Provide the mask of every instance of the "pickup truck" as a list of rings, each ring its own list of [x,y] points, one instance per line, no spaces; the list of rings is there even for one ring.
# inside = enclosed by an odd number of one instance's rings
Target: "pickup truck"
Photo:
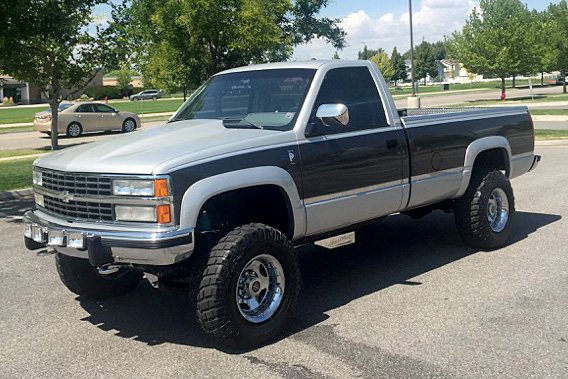
[[[535,169],[541,157],[534,154],[534,128],[526,107],[397,110],[380,71],[372,62],[335,60],[265,64],[227,70],[211,77],[186,101],[166,125],[91,144],[69,148],[37,159],[32,177],[37,209],[24,214],[24,241],[27,249],[54,254],[61,282],[82,298],[103,298],[121,295],[135,289],[144,275],[153,285],[184,286],[201,328],[224,345],[243,348],[266,343],[282,332],[294,312],[302,280],[294,247],[312,242],[330,249],[354,242],[354,230],[399,212],[418,218],[437,208],[454,213],[458,232],[465,242],[483,251],[505,246],[511,232],[515,208],[511,179]]]

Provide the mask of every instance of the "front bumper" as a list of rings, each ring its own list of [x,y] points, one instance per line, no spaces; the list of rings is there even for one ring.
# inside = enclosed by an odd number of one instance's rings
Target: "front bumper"
[[[116,263],[154,265],[171,265],[187,258],[192,254],[195,240],[193,228],[158,231],[123,231],[79,228],[49,221],[41,217],[38,211],[27,211],[23,218],[24,228],[24,236],[26,247],[31,250],[47,247],[52,247],[62,254],[88,259],[93,266],[102,266],[106,264]]]

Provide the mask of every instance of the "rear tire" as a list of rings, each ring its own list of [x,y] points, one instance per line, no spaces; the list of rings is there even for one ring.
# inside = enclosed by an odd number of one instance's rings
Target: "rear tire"
[[[61,280],[66,287],[72,292],[82,297],[92,299],[100,299],[114,297],[123,295],[134,290],[138,285],[144,274],[140,272],[124,268],[114,273],[105,275],[99,274],[96,268],[91,265],[87,259],[72,257],[57,252],[55,259],[57,270]]]
[[[203,330],[217,339],[223,344],[235,348],[248,348],[264,344],[282,332],[293,313],[299,294],[301,278],[298,262],[292,244],[282,232],[263,224],[249,224],[234,229],[221,239],[208,255],[207,265],[203,271],[197,300],[197,319]]]
[[[512,222],[515,210],[513,190],[508,179],[500,170],[484,170],[480,168],[474,171],[470,184],[464,195],[455,202],[454,207],[455,219],[458,231],[462,239],[468,244],[482,250],[493,250],[504,246],[510,237]]]
[[[72,138],[79,137],[82,133],[82,126],[78,122],[74,122],[70,124],[69,124],[67,128],[66,134],[67,136]]]

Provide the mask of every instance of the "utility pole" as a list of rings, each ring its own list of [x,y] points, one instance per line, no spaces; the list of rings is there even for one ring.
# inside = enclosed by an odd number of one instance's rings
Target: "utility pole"
[[[412,96],[408,98],[408,108],[420,108],[420,99],[417,95],[415,79],[415,67],[414,52],[413,29],[413,19],[412,4],[412,0],[408,0],[409,8],[409,14],[410,36],[410,43],[411,65],[411,76],[412,92]]]

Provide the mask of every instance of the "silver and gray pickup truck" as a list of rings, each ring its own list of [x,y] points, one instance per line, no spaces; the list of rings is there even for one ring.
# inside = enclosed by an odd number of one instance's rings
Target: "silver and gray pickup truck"
[[[378,68],[368,61],[335,61],[256,65],[221,72],[204,83],[163,127],[140,131],[93,144],[69,148],[36,160],[33,175],[37,209],[24,214],[26,248],[54,253],[61,281],[73,292],[84,298],[102,298],[120,295],[135,289],[144,275],[155,285],[185,285],[201,328],[228,346],[249,347],[265,343],[281,332],[294,311],[300,288],[300,272],[294,247],[312,242],[330,248],[354,242],[354,230],[398,211],[417,218],[436,208],[454,212],[458,232],[465,242],[481,250],[497,249],[507,243],[515,210],[510,180],[535,168],[541,157],[534,154],[534,128],[527,108],[397,110]]]

